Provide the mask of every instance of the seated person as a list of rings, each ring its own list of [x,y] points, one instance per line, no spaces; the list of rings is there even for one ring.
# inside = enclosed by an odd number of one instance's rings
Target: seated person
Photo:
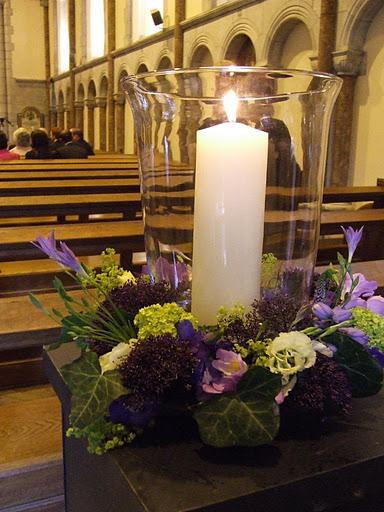
[[[39,129],[32,131],[31,137],[31,142],[32,150],[26,153],[25,158],[28,159],[53,159],[58,158],[57,152],[50,148],[50,142],[49,138],[47,134],[44,130]]]
[[[26,153],[32,150],[31,143],[31,137],[29,132],[25,128],[21,127],[16,129],[13,134],[13,138],[15,145],[10,151],[13,153],[20,155],[20,157],[25,157]]]
[[[78,144],[86,149],[88,155],[93,155],[95,154],[93,150],[92,145],[84,139],[83,133],[81,129],[75,128],[71,128],[70,130],[72,137],[72,141]]]
[[[59,158],[67,159],[76,158],[88,158],[88,153],[87,149],[77,143],[72,141],[72,134],[68,131],[64,131],[59,135],[59,139],[63,144],[56,149]]]
[[[59,146],[63,145],[63,143],[59,141],[59,136],[62,131],[63,131],[61,128],[57,127],[52,127],[51,132],[50,142],[50,146],[52,150],[56,150]]]
[[[13,153],[7,149],[8,144],[8,140],[6,135],[4,132],[0,132],[0,160],[15,160],[20,159],[20,155],[16,154],[18,153]]]

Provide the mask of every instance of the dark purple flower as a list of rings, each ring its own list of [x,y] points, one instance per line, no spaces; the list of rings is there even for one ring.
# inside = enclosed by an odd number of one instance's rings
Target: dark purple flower
[[[56,248],[56,242],[53,229],[46,239],[42,236],[37,237],[35,241],[31,243],[38,248],[50,258],[62,266],[72,270],[83,277],[88,277],[87,274],[79,261],[73,252],[64,242],[60,241],[59,244],[60,248]]]
[[[205,342],[207,337],[200,331],[194,329],[192,323],[188,320],[183,320],[177,324],[176,327],[179,339],[184,342],[188,342],[189,347],[194,356],[201,360],[206,361],[209,357],[211,352],[209,346]]]
[[[121,423],[137,427],[142,427],[146,425],[152,417],[154,417],[160,407],[159,403],[146,403],[139,411],[131,407],[129,394],[128,396],[124,396],[117,399],[112,402],[109,407],[109,414],[110,418],[113,423]]]
[[[364,346],[366,346],[367,345],[369,340],[367,335],[364,332],[357,328],[353,327],[344,327],[346,328],[341,328],[338,330],[347,336],[348,336],[357,342]]]
[[[377,348],[376,347],[373,347],[369,348],[369,350],[370,355],[382,366],[380,367],[384,367],[384,353]]]
[[[343,230],[348,246],[348,262],[350,263],[352,260],[352,258],[357,246],[361,240],[362,236],[363,228],[365,227],[361,227],[359,230],[355,230],[351,227],[349,226],[346,230],[342,225],[341,228]]]

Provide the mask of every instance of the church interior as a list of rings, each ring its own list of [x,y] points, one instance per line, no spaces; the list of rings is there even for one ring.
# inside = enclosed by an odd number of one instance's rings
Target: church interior
[[[48,134],[77,131],[93,150],[80,161],[74,156],[34,157],[0,162],[0,512],[85,512],[97,509],[74,506],[65,495],[64,480],[72,480],[77,469],[72,460],[68,462],[73,477],[64,476],[61,404],[44,371],[43,346],[54,342],[60,331],[54,322],[37,311],[29,297],[31,291],[53,308],[60,308],[51,281],[58,272],[75,297],[78,290],[53,262],[41,256],[29,242],[54,229],[58,240],[67,241],[86,266],[100,268],[100,254],[104,247],[115,247],[115,259],[136,272],[146,260],[141,205],[136,131],[140,124],[132,113],[125,83],[129,76],[164,71],[162,87],[166,89],[167,69],[231,66],[261,67],[267,70],[299,70],[332,74],[343,80],[331,119],[325,166],[319,249],[316,262],[318,270],[331,261],[337,265],[337,252],[347,249],[338,225],[364,226],[364,247],[357,250],[356,270],[375,280],[380,290],[384,288],[384,251],[380,240],[384,230],[384,174],[380,147],[384,137],[384,4],[382,0],[0,0],[0,132],[5,134],[10,149],[17,143],[14,133],[21,128],[32,134],[39,130]],[[183,127],[186,141],[197,128],[192,121],[173,130],[161,112],[154,120],[155,152],[166,151],[165,139],[178,140]],[[377,496],[368,509],[352,501],[347,507],[319,502],[297,511],[380,512]],[[248,502],[238,507],[229,503],[194,510],[256,510]],[[188,509],[155,505],[151,508],[136,508],[134,501],[123,510],[171,511]],[[181,215],[192,211],[184,198],[179,204],[175,201],[169,209]],[[179,155],[174,151],[173,158],[183,165],[191,163],[188,151],[183,152],[181,141]],[[105,462],[106,482],[114,489],[109,476],[109,462]],[[382,470],[384,457],[382,453],[376,471]],[[109,511],[124,511],[112,502]],[[78,473],[87,482],[85,466]],[[275,508],[269,510],[290,512],[293,508]],[[306,167],[304,156],[297,164]],[[180,237],[182,251],[187,243]],[[205,477],[196,473],[197,480]]]

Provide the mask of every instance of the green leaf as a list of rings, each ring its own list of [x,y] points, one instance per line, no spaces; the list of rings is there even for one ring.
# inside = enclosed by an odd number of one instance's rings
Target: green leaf
[[[49,315],[48,311],[35,294],[31,293],[29,293],[29,297],[31,301],[31,302],[35,307],[39,309],[46,314]]]
[[[128,393],[122,384],[119,372],[115,370],[101,374],[101,370],[98,357],[94,352],[84,352],[79,359],[72,363],[63,367],[62,370],[63,377],[72,394],[71,412],[70,419],[72,427],[83,428],[107,413],[110,402],[122,395]]]
[[[263,367],[250,368],[238,384],[236,393],[217,396],[199,406],[195,412],[194,417],[198,424],[201,438],[204,443],[218,447],[239,446],[255,446],[269,442],[275,438],[279,428],[279,409],[274,399],[281,388],[281,377],[273,374]]]
[[[339,332],[335,332],[330,335],[325,337],[324,341],[333,345],[338,349],[334,356],[334,360],[338,362],[343,368],[347,376],[352,389],[352,393],[354,397],[364,397],[376,394],[381,389],[383,378],[383,371],[380,365],[372,358],[364,347],[351,338]]]

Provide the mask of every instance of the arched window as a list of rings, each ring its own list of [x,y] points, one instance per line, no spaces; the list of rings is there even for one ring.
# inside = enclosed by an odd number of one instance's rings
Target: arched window
[[[164,0],[148,0],[144,2],[140,0],[132,0],[132,40],[133,42],[141,38],[149,36],[162,30],[162,24],[156,25],[151,15],[151,11],[158,10],[163,18]]]
[[[103,56],[105,51],[105,25],[104,4],[104,0],[87,0],[87,55],[89,60]]]
[[[58,56],[58,72],[61,73],[67,71],[69,68],[69,41],[68,18],[68,5],[67,0],[57,0],[57,22]]]

